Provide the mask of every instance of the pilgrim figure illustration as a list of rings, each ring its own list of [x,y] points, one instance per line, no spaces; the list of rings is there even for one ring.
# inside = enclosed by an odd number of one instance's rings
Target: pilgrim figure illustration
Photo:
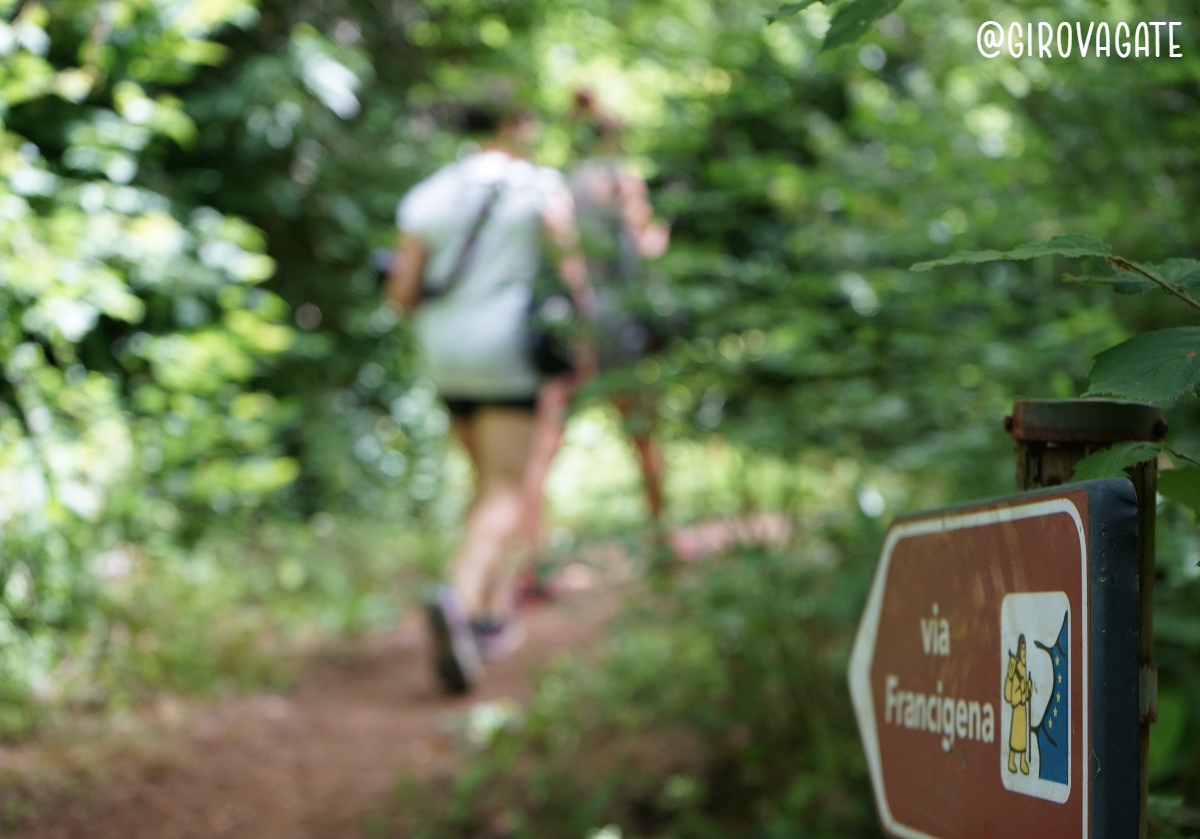
[[[1033,690],[1032,680],[1028,674],[1025,636],[1021,635],[1018,640],[1016,655],[1009,654],[1004,690],[1004,699],[1012,708],[1010,723],[1008,769],[1012,773],[1018,772],[1017,759],[1019,755],[1019,771],[1025,775],[1029,774],[1028,750],[1029,738],[1029,704]]]
[[[1064,592],[1030,592],[1006,595],[1001,607],[999,678],[1001,750],[1000,763],[1001,780],[1005,789],[1060,803],[1065,802],[1070,795],[1072,734],[1069,645],[1071,612],[1069,599]]]

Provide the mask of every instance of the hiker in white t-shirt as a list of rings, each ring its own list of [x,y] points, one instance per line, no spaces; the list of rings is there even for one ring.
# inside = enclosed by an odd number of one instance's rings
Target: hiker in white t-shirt
[[[538,128],[529,113],[476,106],[467,110],[467,130],[485,136],[478,148],[412,188],[397,210],[398,255],[387,281],[387,295],[394,304],[413,315],[415,335],[426,368],[451,413],[453,434],[467,451],[476,472],[475,492],[460,545],[451,563],[449,583],[442,586],[428,608],[438,676],[448,692],[468,691],[480,676],[479,660],[504,654],[520,643],[520,628],[512,616],[512,563],[508,560],[525,513],[523,487],[533,433],[539,378],[527,355],[526,319],[533,282],[546,248],[557,253],[558,271],[582,313],[595,310],[583,259],[577,255],[571,196],[560,173],[524,159]],[[581,343],[576,363],[585,371],[594,365],[589,347]]]

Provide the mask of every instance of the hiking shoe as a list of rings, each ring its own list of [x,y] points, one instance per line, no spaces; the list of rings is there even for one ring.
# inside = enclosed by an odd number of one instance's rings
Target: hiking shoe
[[[480,680],[482,673],[480,654],[470,622],[456,594],[450,585],[444,584],[438,588],[433,598],[426,606],[433,651],[435,673],[444,691],[450,694],[461,694],[470,691]]]
[[[479,652],[485,661],[494,661],[512,654],[525,642],[526,633],[523,623],[515,619],[503,621],[488,617],[471,620],[471,625]]]

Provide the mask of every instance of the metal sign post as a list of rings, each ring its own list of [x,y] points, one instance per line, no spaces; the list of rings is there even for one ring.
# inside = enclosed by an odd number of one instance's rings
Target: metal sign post
[[[1151,404],[1110,400],[1074,399],[1018,401],[1004,425],[1017,443],[1017,487],[1023,490],[1055,486],[1070,480],[1077,462],[1088,455],[1120,442],[1141,441],[1157,442],[1164,439],[1168,431],[1161,408]],[[1139,584],[1138,618],[1139,638],[1140,733],[1139,752],[1140,791],[1138,839],[1146,838],[1146,805],[1148,789],[1149,726],[1156,720],[1157,669],[1153,662],[1153,610],[1157,468],[1157,460],[1148,460],[1128,470],[1137,495],[1138,520],[1137,573]]]

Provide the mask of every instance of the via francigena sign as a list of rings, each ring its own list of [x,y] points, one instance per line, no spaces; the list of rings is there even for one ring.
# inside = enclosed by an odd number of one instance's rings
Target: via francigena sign
[[[901,518],[889,528],[851,656],[848,679],[881,821],[887,835],[909,839],[974,839],[1018,834],[1027,839],[1120,839],[1138,834],[1138,641],[1135,495],[1131,482],[1123,479],[1089,482]]]

